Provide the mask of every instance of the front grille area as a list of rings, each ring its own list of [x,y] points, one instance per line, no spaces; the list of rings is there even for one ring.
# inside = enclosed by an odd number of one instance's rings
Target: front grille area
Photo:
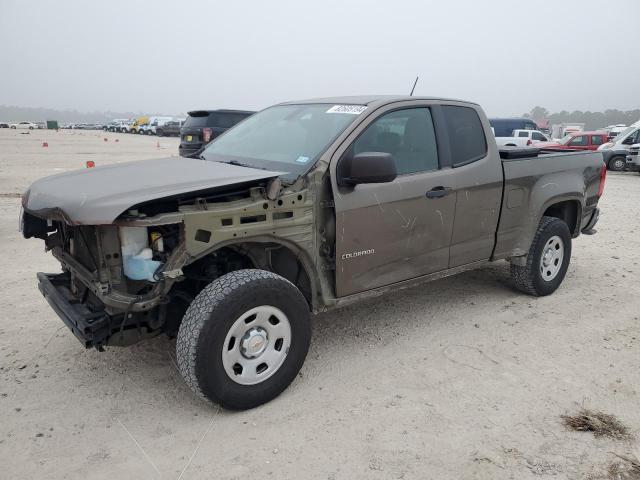
[[[96,227],[90,226],[74,226],[72,227],[67,227],[68,233],[68,242],[65,242],[64,250],[91,272],[96,272],[99,267],[99,255],[97,233]]]

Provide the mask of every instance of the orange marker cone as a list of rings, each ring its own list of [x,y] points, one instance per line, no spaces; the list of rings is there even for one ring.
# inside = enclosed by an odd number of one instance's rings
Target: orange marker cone
[[[103,140],[105,142],[107,142],[108,140],[105,136]]]
[[[159,139],[157,142],[157,149],[159,149],[160,148]]]
[[[119,138],[118,140],[116,137],[115,142],[119,142]]]
[[[95,162],[90,160],[86,162],[86,168],[91,168],[95,167]]]
[[[43,142],[42,145],[43,149],[44,148],[48,147],[48,142]]]

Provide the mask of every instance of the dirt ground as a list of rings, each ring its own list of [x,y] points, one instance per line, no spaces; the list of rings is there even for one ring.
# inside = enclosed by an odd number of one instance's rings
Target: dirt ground
[[[640,434],[640,219],[636,209],[640,202],[640,177],[637,173],[609,174],[597,234],[576,239],[568,275],[558,292],[546,298],[531,298],[510,289],[508,264],[501,263],[315,317],[312,347],[299,377],[278,399],[248,412],[228,412],[196,399],[179,376],[175,364],[174,342],[162,337],[127,349],[85,350],[50,309],[36,288],[35,272],[60,270],[39,240],[23,240],[18,232],[19,193],[35,178],[83,166],[88,159],[99,164],[177,154],[177,139],[159,139],[121,134],[37,131],[27,135],[0,129],[0,249],[4,259],[0,264],[0,461],[1,478],[166,479],[479,479],[598,478],[616,453],[625,454],[633,445],[564,429],[559,416],[585,406],[616,415],[634,433]]]

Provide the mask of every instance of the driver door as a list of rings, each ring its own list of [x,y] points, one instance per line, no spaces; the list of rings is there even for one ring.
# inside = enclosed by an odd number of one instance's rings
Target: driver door
[[[431,109],[426,106],[406,108],[389,107],[366,126],[355,131],[349,145],[339,158],[364,152],[383,152],[391,154],[395,160],[398,176],[391,183],[361,184],[351,187],[337,186],[335,164],[332,173],[336,219],[336,290],[339,297],[357,293],[447,269],[448,265],[456,198],[454,187],[453,170],[440,165],[433,119]]]

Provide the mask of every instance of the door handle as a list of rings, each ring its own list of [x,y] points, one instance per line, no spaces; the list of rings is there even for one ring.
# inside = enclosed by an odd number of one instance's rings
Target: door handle
[[[441,198],[447,195],[451,189],[450,188],[446,188],[442,186],[438,186],[427,192],[426,193],[426,197],[431,199],[436,198]]]

